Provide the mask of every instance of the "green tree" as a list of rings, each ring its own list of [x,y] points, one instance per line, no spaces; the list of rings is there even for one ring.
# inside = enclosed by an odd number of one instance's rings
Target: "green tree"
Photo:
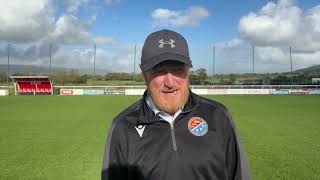
[[[207,79],[207,75],[206,70],[207,69],[201,68],[195,71],[195,72],[201,82],[205,81]]]
[[[219,79],[218,82],[220,85],[224,85],[226,83],[223,76],[221,76],[217,79]]]
[[[7,81],[7,77],[6,73],[2,73],[4,72],[0,73],[0,83],[5,83]]]
[[[236,79],[236,75],[234,74],[230,74],[229,77],[228,83],[231,84],[235,83]]]
[[[119,73],[107,73],[104,77],[105,80],[131,80],[133,79],[133,75],[132,75],[128,73],[121,72]]]
[[[63,84],[67,83],[66,80],[67,73],[65,72],[58,72],[54,74],[53,78],[55,82],[55,84],[65,85]]]
[[[144,78],[142,73],[137,74],[135,75],[136,81],[140,81],[138,82],[144,81]]]
[[[80,78],[80,74],[79,74],[78,70],[74,69],[72,69],[69,73],[67,77],[68,78],[68,82],[71,83],[77,83]]]
[[[264,85],[270,85],[271,79],[271,77],[269,73],[268,73],[263,76],[263,80],[262,80]]]
[[[190,80],[190,84],[195,85],[199,85],[200,83],[199,75],[198,77],[194,71],[191,71],[190,74],[189,78]]]

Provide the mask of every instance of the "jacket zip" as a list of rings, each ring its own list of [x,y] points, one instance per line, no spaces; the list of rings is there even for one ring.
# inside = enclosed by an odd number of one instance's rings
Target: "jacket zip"
[[[163,121],[169,124],[170,126],[171,137],[172,141],[173,149],[175,151],[177,151],[177,147],[175,135],[174,128],[174,121],[171,123],[162,119],[161,121]]]
[[[171,135],[173,146],[173,150],[176,151],[177,151],[177,147],[175,135],[173,123],[170,123],[171,131]]]

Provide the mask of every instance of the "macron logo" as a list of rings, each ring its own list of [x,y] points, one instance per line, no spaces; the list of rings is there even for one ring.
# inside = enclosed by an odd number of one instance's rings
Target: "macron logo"
[[[165,41],[162,39],[160,39],[159,42],[159,48],[163,48],[165,44],[168,45],[170,45],[171,48],[175,48],[177,46],[173,43],[175,43],[175,40],[171,39],[169,40],[171,41]]]
[[[142,138],[143,133],[145,128],[145,125],[138,125],[140,126],[136,126],[135,128],[141,138]]]

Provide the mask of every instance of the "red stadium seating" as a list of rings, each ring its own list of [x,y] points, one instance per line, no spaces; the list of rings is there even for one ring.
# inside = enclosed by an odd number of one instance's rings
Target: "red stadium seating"
[[[34,94],[32,95],[41,94],[53,94],[53,88],[50,80],[49,77],[45,76],[13,76],[10,78],[14,79],[14,83],[16,84],[16,91],[20,93],[18,94]]]
[[[50,83],[45,82],[41,82],[43,83],[37,84],[37,92],[51,92],[52,91],[52,87]]]

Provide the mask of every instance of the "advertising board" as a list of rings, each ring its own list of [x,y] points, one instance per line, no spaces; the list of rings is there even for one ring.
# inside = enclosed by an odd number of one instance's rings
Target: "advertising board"
[[[83,95],[83,89],[60,89],[60,95]]]
[[[290,89],[289,92],[291,94],[308,94],[310,90],[311,89]]]
[[[106,91],[102,90],[88,89],[84,89],[83,91],[83,95],[104,95],[105,93],[104,92]]]
[[[224,94],[228,94],[228,89],[208,89],[208,94],[216,95],[221,94],[221,95]]]
[[[9,95],[9,94],[8,90],[4,89],[0,89],[0,96],[5,96]]]
[[[125,95],[143,95],[143,94],[145,91],[145,89],[125,89]]]
[[[104,94],[107,95],[124,95],[125,94],[125,90],[104,90]]]
[[[271,94],[272,90],[273,89],[228,89],[227,93],[229,94],[242,95],[246,95],[253,94],[251,95],[257,94],[255,95],[262,94],[260,95],[265,94],[263,95]]]
[[[320,94],[320,89],[313,89],[309,91],[308,94]]]
[[[289,94],[289,90],[274,90],[273,89],[272,94],[277,95],[285,95]]]
[[[191,89],[192,92],[199,95],[207,95],[208,93],[208,89]]]

